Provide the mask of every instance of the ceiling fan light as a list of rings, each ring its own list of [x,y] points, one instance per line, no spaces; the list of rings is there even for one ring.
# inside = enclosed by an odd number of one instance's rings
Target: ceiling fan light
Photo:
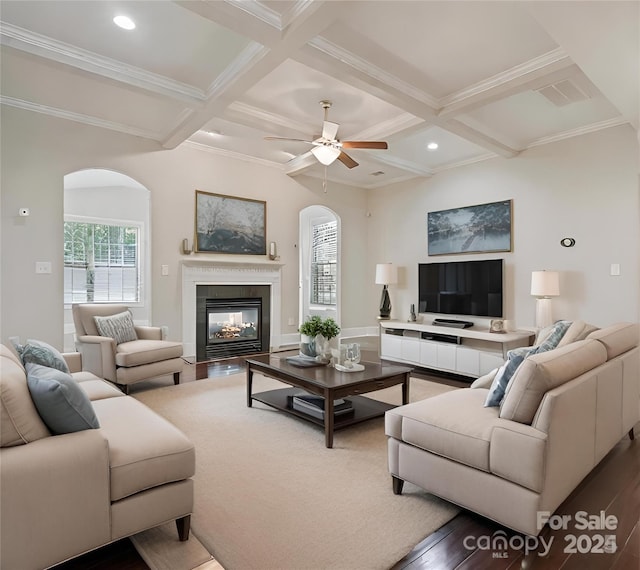
[[[322,146],[315,146],[311,151],[318,161],[322,164],[326,166],[330,165],[337,159],[341,152],[339,149],[329,146],[320,145]]]

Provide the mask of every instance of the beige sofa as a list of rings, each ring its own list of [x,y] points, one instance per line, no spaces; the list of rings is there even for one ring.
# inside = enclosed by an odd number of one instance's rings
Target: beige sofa
[[[100,428],[53,435],[42,420],[31,398],[23,366],[17,354],[0,344],[1,447],[0,451],[1,569],[6,570],[26,570],[46,568],[116,540],[176,519],[180,540],[188,540],[190,517],[193,507],[193,477],[195,470],[195,452],[193,444],[177,428],[136,400],[88,372],[75,372],[71,374],[90,398]],[[81,370],[81,356],[64,355],[72,371]]]
[[[385,426],[388,438],[388,460],[395,494],[401,493],[406,480],[434,494],[522,533],[536,536],[540,531],[537,513],[543,511],[553,512],[625,434],[633,435],[633,428],[640,418],[640,380],[637,324],[621,323],[590,333],[586,338],[525,359],[513,376],[500,407],[484,407],[492,377],[480,378],[469,388],[451,391],[432,398],[396,408],[386,413]]]

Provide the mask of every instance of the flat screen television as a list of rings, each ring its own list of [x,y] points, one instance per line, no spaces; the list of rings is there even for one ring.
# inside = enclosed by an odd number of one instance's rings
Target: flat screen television
[[[489,260],[423,263],[419,265],[419,313],[435,313],[448,315],[503,318],[503,259],[493,259]]]

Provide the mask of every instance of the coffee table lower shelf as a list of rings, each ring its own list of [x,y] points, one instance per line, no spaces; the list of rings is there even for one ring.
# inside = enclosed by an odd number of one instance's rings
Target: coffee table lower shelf
[[[386,411],[395,408],[396,406],[382,402],[363,396],[350,396],[346,398],[351,401],[353,405],[353,412],[344,416],[334,414],[334,430],[338,430],[370,419],[383,416]],[[260,402],[320,426],[324,427],[324,420],[322,420],[294,409],[289,404],[290,400],[292,396],[301,392],[300,388],[288,388],[267,391],[252,394],[252,399]]]

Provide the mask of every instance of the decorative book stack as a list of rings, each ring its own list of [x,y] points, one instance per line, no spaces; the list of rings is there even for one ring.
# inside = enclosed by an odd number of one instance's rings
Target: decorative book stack
[[[295,410],[304,413],[321,420],[324,420],[325,414],[325,401],[323,397],[306,393],[300,393],[291,397],[291,407]],[[337,418],[354,412],[352,401],[344,399],[338,399],[334,401],[334,417]]]

